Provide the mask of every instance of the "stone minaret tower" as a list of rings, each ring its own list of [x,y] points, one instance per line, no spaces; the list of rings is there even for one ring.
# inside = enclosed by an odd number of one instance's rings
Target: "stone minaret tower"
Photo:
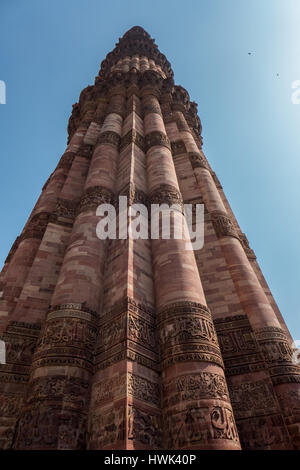
[[[202,150],[201,125],[196,106],[185,89],[174,85],[172,67],[147,33],[141,27],[134,27],[124,35],[102,63],[94,85],[83,90],[69,120],[69,143],[56,168],[47,181],[24,229],[11,248],[0,277],[0,331],[6,346],[6,364],[0,365],[0,447],[7,449],[300,449],[300,368],[293,359],[292,340],[245,236],[241,231],[221,187]],[[185,240],[142,239],[100,240],[96,234],[96,209],[100,203],[116,201],[119,195],[127,195],[129,203],[203,203],[205,208],[205,242],[201,251],[185,251]]]

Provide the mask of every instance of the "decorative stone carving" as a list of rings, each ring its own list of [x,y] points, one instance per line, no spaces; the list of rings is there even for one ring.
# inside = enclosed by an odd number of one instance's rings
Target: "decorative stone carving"
[[[207,306],[195,302],[189,301],[181,301],[183,302],[178,302],[170,304],[163,308],[158,311],[158,317],[160,322],[167,320],[175,315],[180,315],[184,316],[187,314],[194,314],[199,315],[208,319],[211,320],[211,314]]]
[[[239,440],[237,430],[235,425],[232,411],[229,407],[223,406],[201,406],[196,403],[188,407],[185,411],[174,414],[164,414],[164,420],[166,427],[166,448],[171,449],[178,449],[185,448],[192,445],[200,445],[204,448],[216,439],[224,439],[235,442],[238,445]]]
[[[210,171],[208,164],[205,158],[202,154],[194,152],[189,152],[189,158],[193,169],[198,168],[202,168],[206,169]]]
[[[148,94],[148,93],[152,95],[153,94],[159,96],[163,83],[163,79],[160,73],[154,70],[146,70],[141,76],[139,82],[139,84],[141,88],[144,95],[144,96]]]
[[[155,313],[154,309],[146,305],[142,304],[138,302],[134,299],[130,297],[126,296],[122,300],[115,304],[111,310],[106,312],[103,312],[101,316],[103,323],[110,322],[112,321],[114,317],[117,317],[124,313],[130,312],[137,316],[142,316],[146,320],[150,322],[153,321]]]
[[[55,318],[47,321],[40,338],[39,338],[35,355],[35,360],[50,356],[71,356],[75,356],[85,361],[91,361],[93,357],[94,348],[97,335],[97,329],[96,325],[85,320],[78,318],[66,317],[68,318]]]
[[[212,220],[213,225],[215,229],[217,237],[221,238],[225,236],[229,236],[234,237],[239,239],[239,237],[237,231],[233,222],[229,216],[221,213],[219,213],[215,212],[211,214]]]
[[[273,388],[272,382],[268,378],[254,382],[246,382],[236,385],[230,385],[229,390],[231,401],[236,419],[243,419],[255,416],[271,415],[272,414],[278,413],[278,408]]]
[[[149,198],[150,205],[151,204],[166,204],[170,205],[177,204],[181,206],[183,205],[183,202],[182,197],[180,191],[176,188],[170,185],[165,184],[160,186],[152,192]]]
[[[166,408],[172,406],[178,405],[183,402],[204,399],[219,399],[229,401],[227,385],[224,377],[216,373],[206,372],[198,372],[200,373],[189,374],[174,378],[164,383],[163,390],[163,394],[164,400],[162,405]]]
[[[48,449],[55,448],[59,450],[64,450],[83,449],[85,445],[84,441],[86,421],[86,416],[79,414],[75,411],[68,409],[62,409],[52,404],[48,404],[37,408],[32,407],[25,411],[19,421],[17,431],[15,442],[15,448],[20,449]]]
[[[33,238],[42,239],[48,224],[51,214],[46,212],[43,212],[36,214],[32,217],[27,226],[19,238],[19,241],[29,238]]]
[[[68,312],[78,317],[78,314],[82,313],[84,314],[86,313],[91,315],[97,320],[99,316],[98,312],[95,311],[90,309],[85,306],[85,303],[67,303],[69,304],[50,305],[49,307],[48,314],[48,318],[53,312],[57,312],[59,314],[60,311]],[[83,315],[83,318],[89,318],[89,316]]]
[[[183,140],[179,140],[171,142],[171,147],[172,155],[175,156],[177,155],[186,153],[187,151]]]
[[[94,210],[101,204],[108,203],[112,203],[114,197],[113,193],[106,188],[99,186],[94,186],[86,189],[86,190],[79,204],[77,213],[81,213],[90,210]]]
[[[130,314],[128,317],[128,337],[133,341],[140,343],[153,350],[156,350],[157,346],[157,341],[154,326],[150,324],[140,317],[137,317]]]
[[[213,409],[211,413],[211,420],[213,431],[213,438],[234,440],[237,441],[239,440],[238,433],[236,427],[232,410],[229,408],[218,406]]]
[[[191,302],[181,302],[183,303],[173,304],[158,312],[158,319],[160,342],[160,351],[162,362],[162,369],[173,363],[197,360],[203,360],[209,362],[213,362],[219,365],[223,366],[222,360],[214,327],[209,311],[205,306]]]
[[[221,350],[225,365],[227,375],[229,376],[242,374],[265,369],[265,364],[261,353],[253,330],[246,315],[235,315],[237,316],[227,317],[222,319],[218,319],[214,321]]]
[[[293,352],[286,334],[285,334],[281,328],[273,327],[266,327],[255,331],[256,336],[265,359],[268,364],[278,363],[285,362],[292,362]]]
[[[32,356],[34,352],[36,345],[36,338],[20,337],[8,337],[5,333],[3,336],[6,346],[6,363],[17,364],[24,364],[31,365]]]
[[[174,317],[173,321],[169,320],[160,330],[160,339],[161,347],[165,348],[169,345],[181,344],[186,342],[190,344],[193,341],[201,339],[217,344],[217,339],[213,323],[205,318],[195,316],[192,314],[183,317],[179,316]]]
[[[148,411],[144,411],[134,406],[129,405],[128,410],[128,439],[146,446],[145,448],[157,449],[161,448],[162,441],[161,428],[161,420],[159,415],[152,414]]]
[[[75,218],[76,212],[78,205],[79,202],[77,201],[58,198],[57,201],[55,210],[54,214],[54,218],[51,217],[51,220],[55,220],[60,217],[69,219],[73,220]]]
[[[78,377],[56,376],[46,376],[42,377],[39,377],[30,382],[26,402],[28,404],[38,405],[39,402],[50,401],[54,400],[63,402],[64,406],[69,405],[76,406],[77,410],[85,409],[88,404],[90,383],[89,382]]]
[[[184,113],[189,106],[190,101],[188,92],[181,86],[177,85],[173,87],[172,94],[173,101],[172,108],[174,110],[179,111]],[[182,118],[181,121],[182,123]]]
[[[122,136],[120,147],[120,152],[121,152],[129,145],[134,143],[136,145],[144,152],[145,151],[145,147],[144,138],[139,132],[134,129],[131,129],[123,138]]]
[[[88,429],[88,434],[87,438],[89,450],[111,448],[119,448],[124,443],[125,435],[125,405],[121,406],[115,407],[110,406],[106,409],[102,409],[98,412],[92,413],[90,417]]]
[[[111,131],[106,131],[101,133],[100,133],[97,141],[97,145],[102,144],[110,144],[114,146],[119,147],[120,143],[121,140],[120,135],[115,132]]]
[[[12,321],[7,326],[6,330],[0,338],[0,339],[4,340],[6,347],[6,365],[3,366],[5,371],[9,372],[9,364],[18,365],[30,365],[32,361],[32,356],[35,349],[40,331],[40,324],[32,324],[21,322]],[[28,370],[21,367],[19,368],[15,367],[15,372],[18,368],[19,372],[23,371],[27,374]]]
[[[127,56],[133,56],[135,55],[144,56],[154,60],[157,65],[160,65],[163,70],[168,77],[172,77],[173,73],[170,64],[162,53],[160,53],[154,41],[142,28],[134,27],[121,38],[113,52],[109,53],[106,58],[101,64],[101,68],[99,75],[101,78],[107,76],[113,65],[117,63],[121,59]]]
[[[126,397],[127,378],[126,374],[120,375],[119,374],[111,377],[95,384],[93,387],[92,398],[93,396],[92,405],[92,409],[102,406],[106,403],[110,403],[114,400]]]
[[[108,323],[104,325],[101,325],[99,333],[98,346],[98,350],[106,349],[111,347],[125,339],[126,331],[126,317],[123,313],[123,315],[113,321]]]
[[[129,395],[136,399],[151,403],[159,407],[160,405],[160,388],[159,383],[153,382],[149,380],[134,374],[128,374],[127,379],[127,388]]]
[[[94,146],[92,145],[83,143],[78,150],[77,154],[82,157],[87,158],[85,159],[91,160],[94,148]]]
[[[149,203],[148,198],[148,196],[141,190],[136,188],[134,184],[135,183],[131,183],[121,190],[118,196],[127,196],[127,202],[129,207],[133,204],[143,204],[147,207]],[[118,198],[116,198],[116,203],[118,200]],[[116,205],[118,209],[118,205],[116,204]]]
[[[145,152],[148,152],[149,149],[155,146],[162,146],[167,148],[171,150],[170,142],[166,134],[163,133],[158,131],[153,131],[145,136]]]
[[[290,441],[287,429],[284,423],[281,415],[272,415],[270,416],[263,416],[247,419],[240,420],[237,425],[243,450],[258,450],[281,449],[291,449]]]

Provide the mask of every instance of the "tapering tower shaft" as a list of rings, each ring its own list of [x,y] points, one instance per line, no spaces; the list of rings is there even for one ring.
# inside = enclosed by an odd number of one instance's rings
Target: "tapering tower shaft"
[[[56,168],[46,183],[27,223],[11,249],[0,278],[0,332],[7,348],[6,364],[0,366],[0,448],[23,449],[297,449],[300,444],[300,367],[294,362],[290,336],[245,236],[240,230],[216,176],[203,153],[200,120],[186,90],[174,84],[172,67],[147,33],[141,27],[134,27],[124,35],[102,63],[94,85],[83,90],[69,120],[69,143]],[[184,206],[203,204],[205,216],[203,247],[190,251],[190,235],[165,239],[161,230],[153,239],[149,224],[147,237],[135,238],[127,228],[127,222],[134,223],[133,211],[138,203],[151,213],[152,205],[158,205],[160,218],[175,204],[170,228],[175,230],[175,220],[184,226]],[[103,204],[110,205],[116,216],[116,239],[102,239],[98,236],[99,208]]]

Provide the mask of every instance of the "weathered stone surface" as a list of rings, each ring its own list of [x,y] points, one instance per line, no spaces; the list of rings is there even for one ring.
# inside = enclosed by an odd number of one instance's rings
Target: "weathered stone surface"
[[[262,274],[246,236],[240,229],[218,179],[202,150],[201,124],[196,105],[183,87],[174,84],[171,66],[149,35],[141,27],[134,27],[126,33],[102,63],[95,85],[86,87],[73,107],[68,126],[68,146],[47,181],[27,223],[10,250],[0,277],[0,339],[6,343],[6,364],[0,364],[0,449],[50,449],[71,450],[127,449],[280,450],[300,448],[300,370],[295,362],[288,330]],[[186,250],[187,234],[181,239],[138,239],[132,237],[100,241],[95,231],[99,218],[95,212],[100,203],[112,203],[116,209],[119,196],[127,196],[128,204],[175,204],[179,219],[183,222],[183,204],[205,204],[204,247],[196,251]]]

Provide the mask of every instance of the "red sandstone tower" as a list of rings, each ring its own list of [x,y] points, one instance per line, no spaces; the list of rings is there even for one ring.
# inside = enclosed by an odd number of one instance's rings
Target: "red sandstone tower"
[[[0,365],[0,448],[7,449],[300,449],[300,370],[292,359],[292,340],[245,236],[241,231],[222,190],[221,185],[202,151],[201,125],[196,106],[183,87],[174,85],[172,68],[149,35],[139,26],[126,33],[102,63],[94,85],[83,90],[69,120],[69,143],[56,168],[46,183],[27,223],[11,249],[0,277],[0,331],[6,344],[6,364]],[[202,250],[186,251],[185,240],[143,239],[101,240],[96,236],[97,208],[102,202],[115,202],[119,195],[127,195],[129,203],[200,203],[205,205],[205,241]]]

